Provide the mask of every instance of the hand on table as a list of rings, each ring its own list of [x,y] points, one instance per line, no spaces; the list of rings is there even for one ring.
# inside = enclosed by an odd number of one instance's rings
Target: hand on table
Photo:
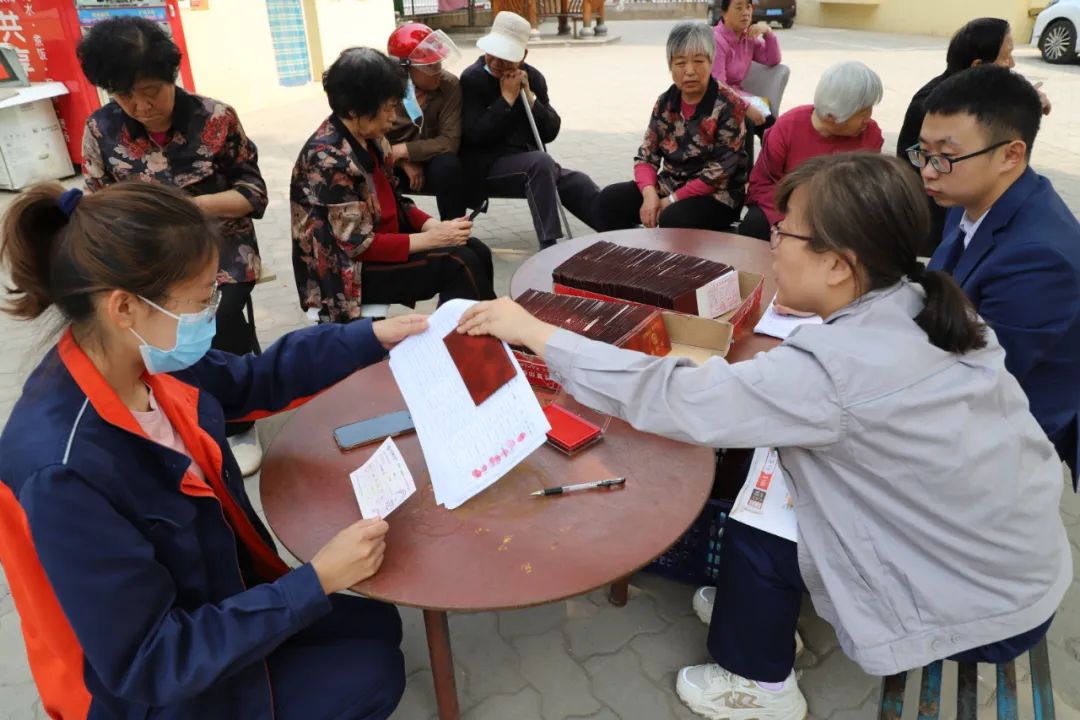
[[[373,331],[377,339],[387,351],[406,338],[424,332],[428,326],[428,322],[426,316],[415,314],[411,314],[402,316],[380,320],[373,323]]]
[[[311,562],[324,591],[327,595],[347,589],[371,577],[377,572],[383,561],[386,547],[385,537],[389,527],[383,519],[377,518],[369,520],[361,520],[345,528],[336,535],[317,553]]]
[[[542,358],[547,341],[556,328],[534,317],[520,305],[506,297],[491,301],[481,302],[472,306],[463,314],[458,327],[458,332],[474,335],[490,335],[513,345],[525,345]]]

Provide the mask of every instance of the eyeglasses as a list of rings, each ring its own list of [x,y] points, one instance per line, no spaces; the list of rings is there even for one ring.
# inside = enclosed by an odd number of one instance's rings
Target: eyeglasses
[[[776,250],[780,245],[784,237],[788,237],[809,242],[813,241],[813,237],[802,235],[787,232],[781,229],[779,221],[770,227],[770,237],[769,242],[771,250]]]
[[[953,164],[992,152],[998,148],[1013,142],[1012,140],[1004,140],[973,153],[957,157],[941,154],[931,154],[916,144],[906,150],[907,157],[912,165],[920,169],[924,168],[929,164],[937,172],[943,174],[951,174]]]
[[[205,313],[208,320],[215,317],[221,302],[222,294],[219,284],[215,281],[210,295],[208,299],[204,301],[185,299],[166,296],[175,301],[181,303],[194,304],[200,306],[200,314]]]

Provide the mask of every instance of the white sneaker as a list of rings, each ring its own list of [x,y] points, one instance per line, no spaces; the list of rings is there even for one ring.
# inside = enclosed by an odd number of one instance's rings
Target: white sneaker
[[[793,673],[789,675],[781,689],[773,691],[761,687],[754,681],[735,675],[714,664],[685,667],[678,673],[676,686],[677,694],[692,711],[711,720],[804,720],[808,712],[807,704],[798,686]]]
[[[263,454],[256,427],[252,426],[248,431],[228,438],[229,445],[244,477],[252,476],[259,470],[263,458]]]
[[[692,605],[694,610],[701,621],[707,625],[711,624],[711,619],[715,598],[716,588],[713,586],[705,586],[700,588],[693,594]],[[795,632],[796,657],[800,656],[804,649],[804,644],[798,632]]]

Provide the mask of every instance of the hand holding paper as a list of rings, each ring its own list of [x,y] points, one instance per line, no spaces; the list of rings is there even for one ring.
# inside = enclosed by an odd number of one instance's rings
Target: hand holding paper
[[[368,519],[375,518],[385,518],[414,493],[416,488],[413,478],[398,449],[391,438],[387,438],[363,466],[351,473],[350,477],[363,517]]]

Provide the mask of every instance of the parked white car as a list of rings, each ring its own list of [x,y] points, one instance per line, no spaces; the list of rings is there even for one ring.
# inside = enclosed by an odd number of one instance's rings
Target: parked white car
[[[1049,4],[1040,12],[1035,21],[1032,42],[1040,51],[1044,60],[1051,63],[1060,64],[1074,62],[1078,57],[1078,28],[1080,28],[1080,0],[1050,0]]]

